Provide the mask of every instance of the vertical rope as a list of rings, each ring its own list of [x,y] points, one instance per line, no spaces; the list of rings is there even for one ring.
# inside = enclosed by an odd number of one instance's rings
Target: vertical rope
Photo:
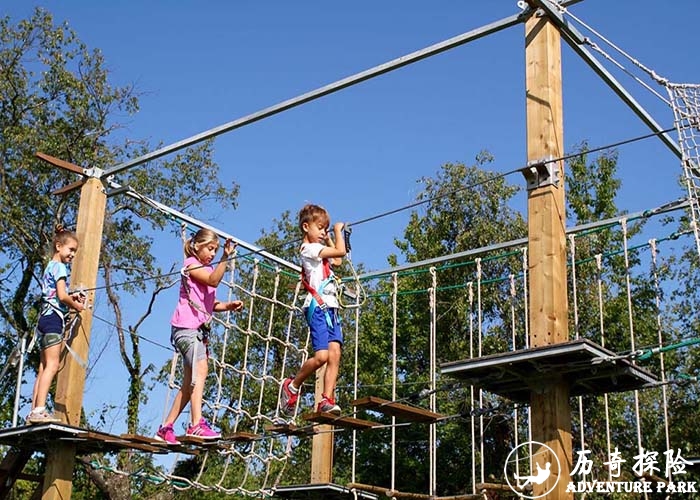
[[[354,349],[354,370],[353,374],[354,378],[353,389],[353,401],[358,400],[358,375],[359,353],[359,307],[354,309],[355,317],[355,325],[354,338],[355,342]],[[357,436],[357,430],[353,428],[352,435],[352,459],[351,482],[355,484],[356,478],[356,468]],[[353,415],[355,415],[357,411],[357,407],[353,405]]]
[[[225,362],[226,362],[226,353],[228,342],[229,326],[231,319],[231,313],[229,310],[226,315],[226,323],[219,362],[218,364],[219,368],[217,376],[217,391],[214,405],[217,410],[220,406],[221,400],[223,379]],[[232,300],[233,294],[233,286],[235,273],[236,257],[237,252],[235,249],[232,256],[227,263],[229,278],[227,296],[227,300]],[[213,422],[216,422],[217,413],[215,411]]]
[[[257,282],[259,275],[259,259],[254,260],[252,281],[250,291],[250,297],[248,311],[248,320],[245,335],[245,339],[242,364],[241,369],[241,380],[239,388],[239,392],[237,406],[237,417],[234,425],[234,429],[238,428],[239,421],[243,414],[241,410],[243,406],[242,401],[243,399],[245,383],[248,376],[248,367],[247,367],[250,343],[250,339],[252,328],[252,323],[254,315],[254,307],[255,303],[254,299],[256,292]]]
[[[260,389],[257,414],[262,416],[263,412],[264,392],[267,377],[268,365],[270,357],[270,342],[273,336],[274,320],[278,298],[280,279],[280,270],[279,266],[275,266],[272,300],[270,304],[270,310],[265,341],[262,370],[260,384]],[[260,419],[256,419],[253,433],[257,433],[260,423]]]
[[[27,348],[26,340],[27,336],[26,332],[21,338],[20,344],[18,365],[17,372],[16,390],[13,408],[12,427],[17,427],[18,423],[19,405],[23,374],[24,364]]]
[[[604,314],[603,292],[602,271],[602,254],[599,253],[595,255],[596,267],[596,276],[598,300],[599,322],[599,328],[601,335],[601,346],[605,348],[606,339],[605,335]],[[605,415],[606,437],[607,456],[610,456],[611,450],[611,431],[610,424],[609,401],[608,394],[604,393],[604,409]],[[608,472],[608,480],[613,481],[612,472],[609,467]]]
[[[173,355],[171,360],[171,364],[170,371],[168,378],[168,388],[166,394],[163,411],[161,422],[162,421],[163,423],[169,411],[171,397],[173,389],[179,388],[175,382],[175,376],[176,369],[178,362],[179,354],[177,350],[173,350]]]
[[[510,299],[511,331],[512,351],[517,351],[516,320],[516,289],[515,274],[509,274],[510,294]],[[518,407],[516,404],[513,411],[514,423],[514,446],[516,449],[519,445],[519,412]],[[518,463],[520,454],[516,453],[515,460],[515,470],[519,471],[519,467]]]
[[[526,349],[529,349],[529,306],[528,283],[528,254],[527,247],[522,247],[523,293],[525,335],[524,343]],[[529,447],[529,457],[533,456],[532,443],[532,433],[531,410],[529,404],[526,409],[528,422],[527,426]]]
[[[397,371],[397,307],[398,285],[398,275],[395,271],[392,275],[393,284],[392,299],[392,317],[393,321],[392,332],[392,401],[396,401],[397,397],[397,389],[396,385]],[[391,490],[395,491],[395,480],[396,452],[395,446],[396,444],[396,418],[392,414],[391,421]]]
[[[295,349],[291,341],[292,324],[298,309],[291,307],[289,311],[284,341],[284,347],[282,359],[282,365],[280,369],[279,386],[278,393],[277,410],[274,417],[279,417],[280,404],[281,386],[284,379],[287,367],[287,361],[290,349]],[[306,360],[307,355],[306,350],[308,346],[309,336],[309,332],[307,327],[306,341],[301,351],[302,365]],[[296,305],[301,288],[301,281],[297,281],[294,292],[292,304]],[[291,446],[289,443],[288,448]]]
[[[661,316],[661,290],[658,272],[656,239],[650,239],[649,244],[651,255],[652,274],[654,281],[656,314],[657,334],[659,348],[663,347],[663,338]],[[671,450],[669,429],[668,404],[665,368],[665,361],[664,352],[660,350],[660,362],[662,398],[662,403],[664,419],[664,425],[666,445],[666,450]]]
[[[578,307],[577,269],[576,266],[576,243],[574,234],[569,234],[569,240],[571,277],[574,315],[574,325],[575,339],[579,339],[580,335],[580,327]],[[577,396],[578,407],[579,429],[579,435],[581,450],[585,450],[584,419],[583,400],[582,396]],[[586,474],[584,474],[582,480],[582,481],[586,482]]]
[[[630,333],[631,350],[636,351],[635,341],[633,312],[631,282],[631,278],[629,264],[628,235],[627,220],[622,218],[621,223],[623,234],[623,243],[625,266],[625,277],[627,297],[628,317]],[[641,420],[639,406],[639,390],[634,391],[635,412],[638,450],[641,454],[642,450]]]
[[[471,440],[472,488],[472,494],[476,494],[476,422],[474,414],[474,406],[475,396],[474,385],[470,385],[470,418]],[[469,310],[469,358],[474,359],[474,351],[473,330],[474,316],[473,311],[474,301],[473,282],[469,281],[468,284]]]
[[[437,280],[435,267],[430,267],[431,280],[430,295],[430,337],[429,341],[430,359],[430,390],[431,392],[429,401],[430,409],[433,413],[437,413],[436,402],[436,355],[437,303]],[[429,452],[430,474],[429,487],[430,495],[434,496],[436,492],[437,469],[436,464],[436,425],[434,422],[429,425]]]
[[[482,357],[482,341],[483,333],[482,312],[481,295],[482,275],[481,258],[476,258],[475,260],[477,273],[477,318],[478,340],[478,357]],[[485,482],[484,440],[484,419],[483,412],[480,411],[479,421],[480,439],[480,476],[481,484]],[[483,390],[479,387],[479,409],[483,411]]]

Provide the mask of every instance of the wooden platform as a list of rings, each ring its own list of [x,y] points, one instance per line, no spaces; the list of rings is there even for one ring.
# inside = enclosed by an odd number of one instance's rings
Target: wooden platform
[[[352,490],[346,487],[331,483],[320,483],[318,484],[292,485],[288,486],[278,486],[273,492],[273,498],[283,498],[297,500],[313,500],[317,499],[330,500],[343,500],[354,499],[355,495]],[[379,496],[364,491],[356,490],[357,498],[371,500],[377,500]]]
[[[231,448],[232,444],[238,442],[251,442],[261,439],[261,436],[256,434],[245,432],[237,432],[229,436],[223,436],[219,439],[205,439],[200,437],[183,435],[181,436],[177,436],[177,438],[182,444],[191,445],[207,448],[227,449]]]
[[[380,423],[376,422],[348,417],[338,416],[330,413],[320,412],[316,412],[308,414],[302,416],[303,420],[317,423],[334,425],[334,426],[339,427],[363,430],[382,425]]]
[[[531,392],[542,390],[555,381],[563,379],[569,383],[571,396],[592,395],[641,389],[655,385],[659,380],[653,374],[625,359],[609,359],[617,355],[586,338],[573,341],[529,349],[496,354],[467,360],[441,364],[441,373],[465,380],[468,383],[517,402],[529,402]]]
[[[275,424],[269,424],[264,426],[264,431],[274,434],[281,434],[295,436],[307,436],[315,434],[317,432],[313,426],[309,426],[299,427],[293,424],[283,423],[277,423]]]
[[[350,483],[346,487],[360,491],[364,491],[373,493],[384,497],[391,498],[417,500],[483,500],[484,496],[480,494],[467,494],[445,497],[438,497],[425,494],[398,491],[383,487],[358,483]]]
[[[199,450],[192,446],[172,446],[148,437],[133,435],[126,435],[119,436],[92,430],[75,427],[59,423],[47,423],[45,424],[24,426],[0,430],[0,444],[26,450],[45,452],[49,445],[58,441],[73,442],[76,446],[76,454],[81,455],[95,453],[108,453],[126,450],[136,450],[159,454],[174,452],[179,452],[191,454],[198,454]]]
[[[354,406],[394,416],[404,421],[413,422],[417,422],[432,423],[440,420],[443,416],[425,409],[413,406],[407,404],[394,402],[373,396],[368,396],[363,398],[353,401]]]

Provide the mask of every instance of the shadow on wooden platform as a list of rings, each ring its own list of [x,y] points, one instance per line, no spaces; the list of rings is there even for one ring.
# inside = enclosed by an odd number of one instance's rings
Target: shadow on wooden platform
[[[528,349],[496,354],[466,360],[445,363],[441,365],[441,373],[461,379],[474,386],[518,402],[529,402],[531,393],[544,391],[548,386],[562,380],[568,382],[571,396],[592,395],[635,390],[653,386],[660,381],[653,374],[638,366],[628,359],[620,359],[614,353],[587,339],[579,339],[572,341]]]

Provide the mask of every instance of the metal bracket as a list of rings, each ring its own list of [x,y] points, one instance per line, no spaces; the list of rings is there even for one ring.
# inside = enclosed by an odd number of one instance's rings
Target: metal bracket
[[[560,180],[560,170],[557,162],[550,156],[544,159],[532,161],[528,162],[527,166],[520,171],[526,179],[528,191],[547,186],[552,185],[559,188]]]
[[[96,167],[93,167],[89,168],[85,168],[83,169],[84,175],[88,177],[100,179],[102,177],[104,170],[100,168]]]

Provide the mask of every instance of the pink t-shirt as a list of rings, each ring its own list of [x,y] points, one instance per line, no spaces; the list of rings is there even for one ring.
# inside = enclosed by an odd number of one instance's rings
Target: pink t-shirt
[[[216,298],[216,287],[201,284],[188,276],[184,278],[188,286],[187,288],[181,283],[178,303],[171,320],[171,325],[180,328],[196,329],[209,320],[213,311]],[[184,262],[184,268],[195,267],[202,267],[201,262],[195,257],[187,257]],[[213,271],[212,266],[205,266],[208,270]],[[197,305],[197,308],[190,304],[190,301]],[[187,289],[189,287],[189,296]]]

